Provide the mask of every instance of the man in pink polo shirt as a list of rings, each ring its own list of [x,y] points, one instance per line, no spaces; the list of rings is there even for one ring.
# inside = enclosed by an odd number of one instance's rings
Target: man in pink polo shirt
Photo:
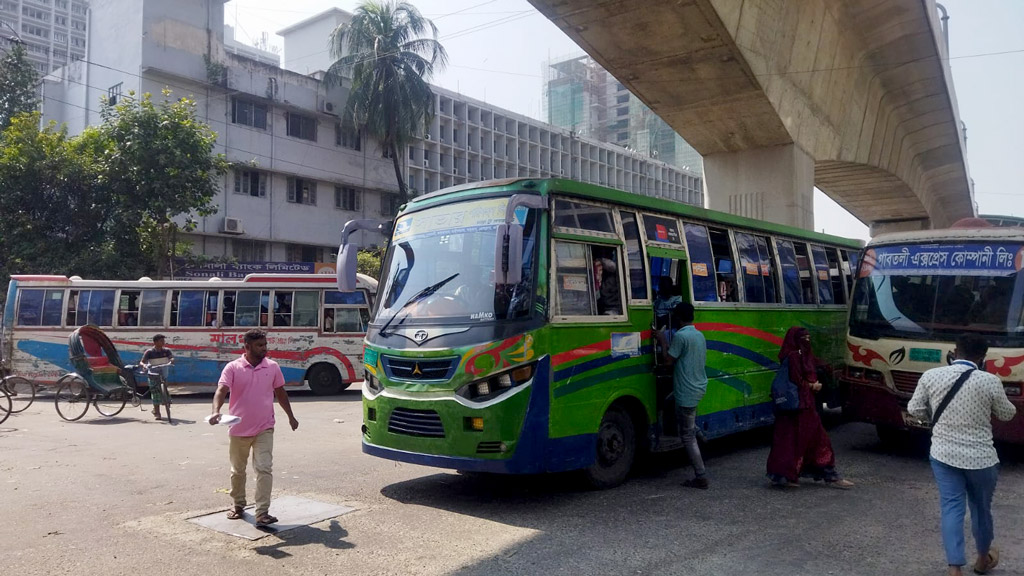
[[[298,429],[298,421],[294,416],[284,387],[285,383],[281,369],[277,363],[266,358],[267,350],[266,332],[254,328],[244,334],[244,355],[226,365],[221,375],[213,401],[213,413],[209,421],[211,425],[217,424],[221,417],[220,411],[230,391],[229,409],[231,414],[240,418],[239,422],[230,428],[231,495],[234,505],[227,515],[228,519],[242,519],[246,503],[246,471],[250,451],[256,476],[255,509],[256,525],[261,526],[275,523],[278,519],[269,514],[273,479],[272,467],[273,436],[275,421],[273,401],[275,397],[287,415],[292,430]]]

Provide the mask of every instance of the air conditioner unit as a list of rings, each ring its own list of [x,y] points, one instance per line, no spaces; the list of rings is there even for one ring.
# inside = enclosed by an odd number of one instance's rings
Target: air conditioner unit
[[[243,234],[244,232],[241,219],[228,217],[224,217],[222,225],[221,232],[228,234]]]
[[[321,102],[321,106],[320,108],[321,112],[332,115],[338,115],[335,111],[335,107],[334,103],[325,100]]]

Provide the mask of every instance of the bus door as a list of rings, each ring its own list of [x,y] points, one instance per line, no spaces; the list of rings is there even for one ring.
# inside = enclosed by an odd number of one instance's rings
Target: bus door
[[[649,258],[654,315],[653,329],[664,330],[668,341],[680,326],[673,325],[670,312],[680,303],[690,301],[689,275],[687,274],[688,258],[684,251],[665,247],[648,245],[647,252]],[[656,428],[658,435],[666,438],[657,442],[658,449],[670,450],[676,447],[672,440],[678,435],[675,414],[675,401],[673,391],[673,364],[662,361],[662,351],[655,340],[653,359],[656,391],[658,424]]]

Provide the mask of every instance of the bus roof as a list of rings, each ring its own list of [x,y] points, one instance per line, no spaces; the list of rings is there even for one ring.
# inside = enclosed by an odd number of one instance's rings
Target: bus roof
[[[1011,227],[989,227],[985,228],[967,228],[932,230],[926,230],[881,234],[875,237],[868,243],[868,247],[881,245],[935,243],[945,243],[959,241],[1009,241],[1024,242],[1024,229]]]
[[[633,194],[597,185],[562,179],[512,178],[471,183],[445,189],[412,199],[406,208],[423,208],[437,202],[443,202],[459,198],[469,198],[495,192],[527,189],[536,190],[538,194],[545,195],[556,193],[619,204],[632,208],[671,213],[680,216],[726,225],[774,233],[814,241],[827,242],[858,249],[865,244],[859,240],[846,238],[758,220],[695,206],[671,200]]]
[[[251,274],[240,280],[224,280],[219,278],[186,280],[153,280],[146,278],[135,280],[88,280],[75,276],[70,277],[55,275],[12,275],[11,279],[25,286],[74,286],[97,287],[136,287],[210,289],[255,287],[252,285],[266,285],[296,287],[308,286],[312,284],[319,286],[326,284],[335,285],[336,279],[335,275],[319,274],[274,274],[261,273]],[[376,292],[378,281],[365,274],[357,274],[357,287]]]

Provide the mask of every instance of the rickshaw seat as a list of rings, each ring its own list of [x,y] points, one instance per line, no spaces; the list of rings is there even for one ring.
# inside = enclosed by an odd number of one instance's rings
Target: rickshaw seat
[[[105,367],[110,367],[116,371],[116,367],[111,366],[110,362],[105,355],[99,342],[92,338],[86,335],[82,335],[81,340],[86,353],[86,360],[90,366],[94,369]]]

